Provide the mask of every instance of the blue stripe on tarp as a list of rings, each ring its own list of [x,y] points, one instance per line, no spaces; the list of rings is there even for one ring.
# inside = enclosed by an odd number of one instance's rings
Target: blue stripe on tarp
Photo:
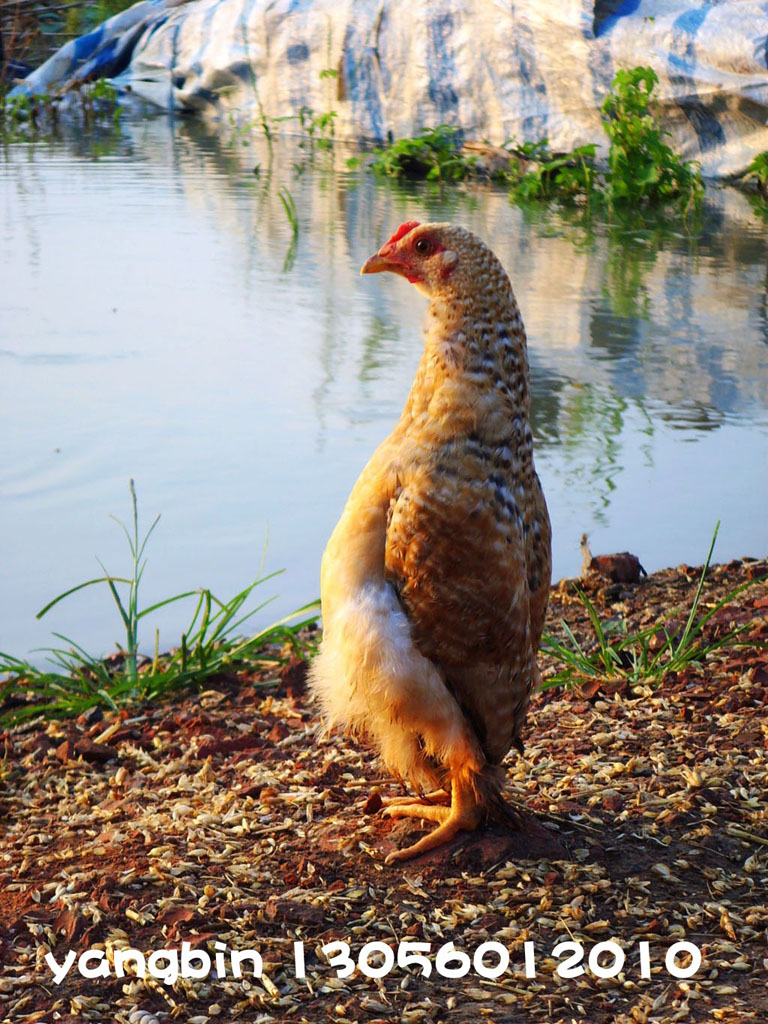
[[[520,119],[520,129],[523,141],[537,141],[548,136],[549,116],[546,82],[539,68],[536,58],[535,38],[530,27],[517,24],[515,28],[515,54],[519,61],[521,92],[521,101],[518,115]],[[521,40],[527,44],[525,48],[521,47]]]
[[[606,33],[611,30],[616,23],[621,19],[635,12],[643,0],[625,0],[625,2],[612,14],[607,17],[599,26],[595,28],[595,34],[596,38],[602,37]]]
[[[427,67],[429,75],[428,95],[437,110],[439,121],[449,123],[455,120],[458,112],[459,98],[453,86],[444,82],[456,79],[456,70],[454,49],[450,42],[456,27],[453,13],[444,10],[427,19]]]
[[[90,33],[74,40],[72,66],[73,67],[89,58],[103,41],[105,33],[103,24]]]
[[[688,39],[685,54],[681,57],[671,53],[669,60],[670,66],[678,66],[683,73],[690,73],[695,69],[694,46],[695,38],[709,13],[709,5],[696,10],[686,11],[677,17],[673,24],[673,30]]]
[[[128,66],[137,43],[144,33],[147,25],[141,22],[130,30],[110,39],[99,48],[89,61],[84,64],[75,75],[76,78],[101,77],[115,77],[121,74]]]
[[[195,75],[201,79],[204,77],[204,71],[203,62],[212,34],[210,28],[212,22],[215,16],[217,8],[217,4],[212,4],[206,14],[202,22],[202,26],[201,37],[202,41],[194,59],[190,61],[189,68],[190,75]]]
[[[176,104],[174,92],[175,85],[173,71],[177,67],[179,50],[178,41],[181,30],[181,24],[180,19],[176,19],[171,38],[171,65],[169,77],[168,98],[168,110],[175,112],[176,108]]]
[[[687,94],[678,98],[675,102],[685,115],[696,133],[700,151],[703,153],[725,144],[726,140],[724,129],[715,116],[701,101],[698,95],[694,75],[696,66],[695,55],[695,39],[712,8],[711,4],[707,3],[698,9],[684,12],[676,18],[673,24],[673,31],[687,39],[685,51],[681,56],[670,52],[668,60],[668,72],[670,80],[689,90]]]
[[[627,0],[619,9],[598,23],[598,4],[595,5],[590,33],[585,26],[583,33],[589,42],[587,53],[587,67],[589,72],[592,101],[596,109],[599,109],[609,90],[615,72],[610,46],[597,44],[596,40],[608,32],[625,14],[632,13],[642,0]]]
[[[376,141],[383,142],[387,134],[383,112],[382,95],[375,83],[380,80],[385,92],[388,87],[389,76],[387,67],[374,43],[378,41],[378,36],[373,41],[369,41],[376,23],[362,25],[351,18],[347,23],[342,47],[341,68],[342,78],[347,97],[356,109],[361,106],[367,115],[371,135]],[[355,60],[355,41],[360,35],[359,57]],[[386,10],[382,9],[379,25],[379,30],[386,20]]]
[[[243,73],[238,70],[234,72],[245,82],[251,86],[256,97],[257,103],[261,108],[261,99],[258,90],[258,80],[250,56],[250,50],[248,32],[252,11],[258,0],[244,0],[240,8],[239,23],[244,54]],[[238,62],[238,69],[241,62]]]

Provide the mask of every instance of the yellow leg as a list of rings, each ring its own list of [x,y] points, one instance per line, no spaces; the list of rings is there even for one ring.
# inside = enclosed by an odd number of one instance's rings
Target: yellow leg
[[[421,801],[401,801],[390,804],[384,809],[384,814],[391,817],[415,817],[438,822],[438,827],[413,845],[404,849],[390,853],[385,859],[385,863],[390,864],[410,859],[420,855],[448,842],[461,830],[473,830],[480,824],[484,815],[484,810],[470,782],[460,776],[453,779],[450,806],[442,806]]]

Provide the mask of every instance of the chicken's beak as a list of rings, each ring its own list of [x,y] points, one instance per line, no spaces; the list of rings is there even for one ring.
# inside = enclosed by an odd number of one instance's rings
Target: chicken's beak
[[[377,252],[367,260],[363,265],[360,271],[361,275],[377,273],[387,271],[393,269],[393,264]]]

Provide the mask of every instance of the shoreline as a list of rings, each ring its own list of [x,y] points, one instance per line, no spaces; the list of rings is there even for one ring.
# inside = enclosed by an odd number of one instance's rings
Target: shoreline
[[[319,735],[315,711],[304,693],[305,664],[296,658],[268,692],[254,673],[126,711],[7,730],[0,796],[0,949],[6,976],[0,996],[9,1020],[76,1002],[79,1020],[127,1020],[137,1006],[165,1022],[173,1005],[202,1020],[272,1019],[369,1021],[395,1017],[404,1021],[476,1020],[478,1013],[506,1013],[508,1020],[613,1022],[674,1017],[690,1006],[695,1018],[745,1022],[768,1008],[763,939],[768,917],[761,895],[768,883],[768,816],[763,799],[768,786],[768,649],[768,593],[765,560],[711,566],[701,605],[707,608],[744,581],[751,585],[709,621],[714,632],[745,624],[749,647],[727,648],[654,687],[629,688],[617,681],[534,694],[525,735],[525,755],[507,758],[507,798],[522,810],[520,833],[486,827],[404,866],[384,867],[384,855],[420,829],[414,822],[394,823],[378,814],[382,799],[398,788],[378,770],[365,748],[349,739]],[[200,950],[257,948],[263,961],[263,980],[182,979],[173,990],[155,979],[84,978],[74,969],[55,987],[42,960],[46,951],[62,964],[68,950],[178,948],[185,942]],[[397,968],[378,980],[356,973],[340,980],[315,951],[331,941],[347,941],[355,957],[365,942],[409,939],[473,951],[489,940],[509,949],[512,965],[499,979],[404,976]],[[655,573],[636,586],[586,582],[603,619],[625,614],[631,628],[660,609],[685,613],[699,573],[687,566]],[[613,940],[626,952],[626,968],[618,978],[555,977],[552,950],[563,939],[584,945]],[[548,629],[562,615],[581,638],[585,608],[567,580],[554,587]],[[678,940],[699,948],[703,962],[693,977],[678,981],[665,969],[665,951]],[[289,956],[293,942],[303,942],[306,978],[297,977]],[[534,943],[536,976],[520,976],[525,941]],[[648,941],[649,979],[635,962]]]

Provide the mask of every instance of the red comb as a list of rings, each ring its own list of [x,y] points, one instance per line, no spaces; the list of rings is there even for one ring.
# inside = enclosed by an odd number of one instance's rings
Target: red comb
[[[388,240],[386,244],[392,244],[396,243],[413,229],[421,225],[419,221],[409,221],[400,225],[392,236]]]

